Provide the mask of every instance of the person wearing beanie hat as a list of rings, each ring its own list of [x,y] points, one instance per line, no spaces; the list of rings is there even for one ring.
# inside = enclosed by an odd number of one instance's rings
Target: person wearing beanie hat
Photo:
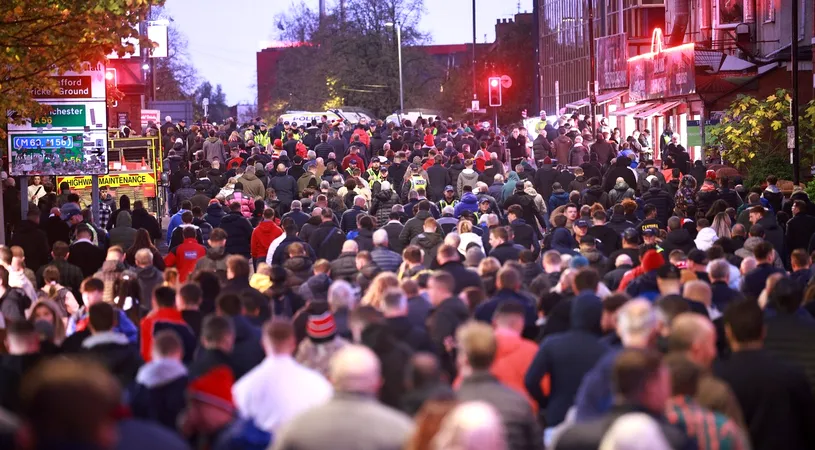
[[[232,390],[234,402],[241,417],[252,421],[259,429],[272,433],[301,413],[326,402],[333,396],[333,388],[322,374],[303,365],[291,356],[295,351],[296,345],[294,329],[289,319],[275,318],[264,325],[261,339],[266,356],[264,360],[242,378],[236,382]]]
[[[338,336],[335,320],[326,303],[312,307],[307,318],[306,333],[307,338],[300,342],[296,354],[296,360],[304,366],[316,371],[327,377],[329,373],[330,361],[334,354],[350,342]]]
[[[624,276],[622,281],[618,290],[629,294],[632,298],[640,296],[653,301],[660,295],[666,295],[666,292],[662,292],[657,279],[660,268],[666,265],[662,254],[653,249],[647,251],[642,257],[640,266],[634,269],[629,273]]]

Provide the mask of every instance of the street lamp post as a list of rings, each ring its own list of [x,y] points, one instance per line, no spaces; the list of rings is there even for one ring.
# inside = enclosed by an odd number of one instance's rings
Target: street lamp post
[[[403,81],[402,55],[401,40],[401,25],[397,22],[389,22],[384,25],[387,27],[395,27],[396,31],[397,39],[397,43],[399,74],[400,107],[400,113],[403,113],[404,109]]]

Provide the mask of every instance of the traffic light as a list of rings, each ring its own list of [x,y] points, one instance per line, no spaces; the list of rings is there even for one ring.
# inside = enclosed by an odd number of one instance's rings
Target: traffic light
[[[501,77],[491,77],[488,79],[489,101],[489,105],[493,107],[502,106],[502,94]]]
[[[116,68],[106,68],[105,76],[106,82],[115,86],[116,85],[118,80],[117,77],[117,72]]]

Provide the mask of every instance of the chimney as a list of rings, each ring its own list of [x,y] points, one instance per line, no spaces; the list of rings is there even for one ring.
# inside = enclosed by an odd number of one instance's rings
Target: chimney
[[[673,26],[670,32],[670,38],[668,44],[671,47],[681,45],[684,41],[685,33],[689,22],[690,8],[690,0],[672,0],[674,15]]]

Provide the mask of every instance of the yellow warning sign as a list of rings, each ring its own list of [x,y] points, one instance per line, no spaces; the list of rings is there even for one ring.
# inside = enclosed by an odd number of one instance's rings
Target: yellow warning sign
[[[99,176],[98,186],[107,186],[114,189],[118,187],[129,186],[156,185],[156,181],[153,173],[150,172],[146,173],[133,173],[111,174],[104,176]],[[61,177],[57,179],[57,185],[63,182],[67,182],[72,189],[80,190],[82,189],[91,188],[92,182],[92,177],[88,176],[82,177]]]

